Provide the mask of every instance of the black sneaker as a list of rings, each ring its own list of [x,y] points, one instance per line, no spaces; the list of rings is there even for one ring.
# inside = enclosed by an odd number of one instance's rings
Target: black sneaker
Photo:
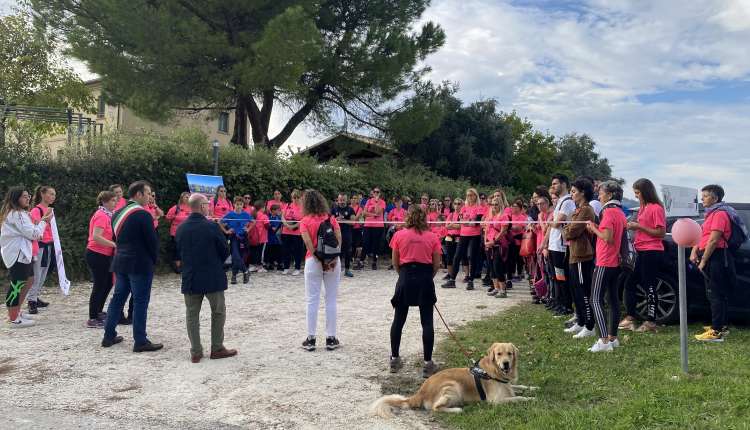
[[[132,317],[126,317],[123,315],[118,322],[118,325],[132,325]]]
[[[513,285],[512,281],[508,280],[507,282],[506,280],[506,290],[511,289],[513,289]]]
[[[494,286],[489,286],[487,290],[488,293],[493,291],[495,290]]]
[[[103,347],[110,347],[123,341],[123,337],[121,336],[115,336],[115,337],[111,339],[105,338],[102,340],[101,345]]]
[[[28,313],[31,314],[38,314],[38,310],[37,306],[38,306],[36,301],[28,301]]]
[[[451,275],[449,274],[447,274],[441,279],[445,280],[449,280],[451,279]]]
[[[42,300],[43,299],[37,298],[36,303],[37,307],[40,308],[45,308],[49,306],[49,303]]]
[[[248,284],[250,275],[248,271],[245,271],[243,274],[243,284]]]
[[[308,351],[314,351],[316,346],[316,338],[313,336],[308,336],[302,345],[302,348]]]
[[[441,288],[456,288],[456,285],[454,280],[450,279],[442,285],[441,284]]]
[[[231,277],[231,281],[230,281],[232,285],[236,285],[237,283],[237,277],[236,273],[233,273]]]
[[[340,347],[341,346],[339,340],[335,337],[327,337],[326,340],[326,349],[330,351],[334,350]]]
[[[363,270],[364,268],[364,264],[361,260],[356,262],[354,269],[357,270]]]
[[[163,344],[155,343],[153,343],[149,341],[147,343],[133,347],[133,352],[137,353],[144,352],[152,352],[160,350],[163,348]]]
[[[373,262],[371,266],[372,271],[373,270],[377,270],[377,263],[375,262]]]
[[[430,361],[425,363],[423,368],[422,375],[424,379],[428,378],[434,374],[438,371],[438,367],[432,360]]]
[[[466,290],[471,291],[469,290],[474,290],[474,285],[473,280],[471,280],[467,283]]]
[[[390,369],[390,373],[396,373],[402,368],[403,364],[400,358],[401,357],[391,357],[390,360],[389,365]]]

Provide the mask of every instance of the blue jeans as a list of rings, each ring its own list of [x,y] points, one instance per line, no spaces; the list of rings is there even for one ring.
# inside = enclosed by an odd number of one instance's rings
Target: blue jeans
[[[137,274],[116,273],[116,282],[113,295],[108,306],[107,317],[104,336],[105,339],[113,339],[117,335],[116,328],[126,302],[129,293],[131,294],[134,303],[133,312],[131,315],[133,322],[133,335],[136,346],[144,345],[149,342],[147,338],[146,331],[147,310],[149,305],[153,275],[153,273]]]
[[[241,247],[245,240],[245,237],[239,237],[236,235],[232,235],[230,239],[231,250],[232,268],[232,273],[235,274],[239,272],[244,273],[247,269],[244,260],[244,256]]]

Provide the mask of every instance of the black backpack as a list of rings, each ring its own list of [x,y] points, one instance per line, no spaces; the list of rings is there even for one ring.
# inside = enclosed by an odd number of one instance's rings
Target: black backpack
[[[628,231],[627,226],[623,229],[619,253],[620,268],[631,272],[634,271],[637,258],[637,252],[635,249],[634,244]],[[602,209],[602,215],[604,210],[611,208],[622,211],[622,206],[613,203],[604,205]]]
[[[329,218],[321,222],[318,228],[317,235],[317,245],[315,251],[315,256],[323,262],[327,263],[337,258],[341,255],[341,245],[336,237],[335,230],[329,216]]]
[[[748,241],[748,230],[747,228],[739,217],[737,218],[738,222],[732,217],[730,211],[725,211],[730,219],[731,231],[730,237],[727,242],[727,247],[731,253],[736,253],[743,244]]]

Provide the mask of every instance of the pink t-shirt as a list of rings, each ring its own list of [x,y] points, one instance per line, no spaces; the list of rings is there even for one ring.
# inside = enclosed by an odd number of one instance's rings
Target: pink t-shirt
[[[486,224],[485,235],[485,242],[493,242],[502,230],[504,228],[508,226],[506,225],[495,222],[502,221],[509,221],[508,215],[502,212],[492,216],[488,214],[486,217],[487,221],[491,221],[491,223]]]
[[[384,227],[384,219],[383,214],[386,207],[386,204],[384,200],[371,198],[367,202],[365,206],[365,227]],[[381,208],[382,210],[379,215],[371,215],[371,212],[374,212],[377,208]]]
[[[255,217],[255,215],[256,211],[254,206],[248,206],[244,208],[243,211],[247,213],[253,217]]]
[[[446,233],[445,224],[428,224],[431,222],[439,222],[440,212],[431,212],[427,214],[428,227],[430,227],[430,231],[436,234],[440,238],[445,237]]]
[[[387,217],[388,221],[399,222],[404,222],[406,217],[406,210],[402,208],[394,208],[389,212]]]
[[[210,204],[210,208],[214,217],[220,219],[224,217],[228,213],[234,210],[233,204],[224,198],[218,198],[218,200],[211,199]]]
[[[601,239],[597,238],[596,243],[596,266],[603,267],[619,267],[619,252],[621,244],[623,231],[626,227],[627,221],[624,214],[621,209],[616,207],[603,209],[601,213],[601,220],[599,226],[600,232],[608,228],[612,233],[613,242],[610,244]]]
[[[335,230],[341,230],[337,220],[333,216],[326,214],[321,215],[309,215],[302,218],[299,231],[303,231],[307,233],[311,239],[314,248],[317,247],[318,237],[317,239],[319,225],[325,220],[330,218],[331,223]],[[312,257],[309,251],[306,254],[306,258]]]
[[[637,221],[640,225],[652,229],[663,227],[666,227],[666,214],[664,208],[658,204],[650,203],[639,209]],[[664,251],[663,243],[661,238],[652,236],[642,231],[638,230],[635,234],[634,242],[634,246],[637,251]]]
[[[158,228],[158,221],[156,217],[157,216],[156,211],[157,213],[158,206],[154,204],[148,204],[145,208],[146,211],[152,216],[153,220],[153,224],[155,229]]]
[[[300,221],[302,218],[302,212],[300,207],[296,203],[292,203],[287,205],[283,212],[283,217],[287,222],[296,221]],[[293,235],[300,236],[300,229],[291,229],[283,225],[282,230],[282,234]]]
[[[117,202],[115,206],[114,211],[116,211],[122,208],[126,205],[127,201],[126,199],[121,197]]]
[[[178,206],[176,205],[169,209],[165,217],[171,223],[170,230],[170,235],[175,237],[177,229],[189,216],[191,211],[188,205],[180,205],[178,211]]]
[[[279,210],[283,212],[283,210],[285,210],[287,206],[287,204],[280,200],[268,200],[266,204],[266,212],[270,213],[271,209],[271,207],[275,204],[279,205]]]
[[[727,213],[721,210],[716,210],[706,217],[702,227],[702,236],[699,245],[699,250],[705,250],[711,235],[711,231],[718,231],[722,232],[721,237],[717,244],[716,248],[727,248],[727,242],[731,234],[731,221]]]
[[[43,214],[47,212],[48,209],[46,209],[40,205],[38,205],[32,209],[29,214],[34,224],[38,224],[41,220]],[[53,241],[52,233],[51,228],[51,224],[47,223],[46,227],[40,240],[39,241],[46,244],[52,243]]]
[[[102,229],[101,236],[105,239],[112,241],[113,239],[113,234],[110,216],[100,209],[98,209],[93,215],[90,220],[88,240],[87,245],[87,249],[106,256],[110,256],[114,255],[114,248],[101,245],[94,240],[94,229],[98,227]]]
[[[460,212],[460,217],[462,221],[476,221],[477,219],[481,220],[485,213],[486,208],[479,205],[475,205],[473,206],[464,206]],[[460,236],[480,236],[482,227],[480,225],[474,225],[462,223],[460,230]]]
[[[458,221],[459,217],[459,212],[453,212],[445,219],[450,222],[448,223]],[[447,229],[446,231],[447,235],[456,236],[460,235],[460,228],[458,229]]]
[[[268,243],[268,227],[270,223],[269,218],[264,212],[260,211],[255,211],[254,216],[256,221],[254,227],[256,231],[259,244]]]
[[[541,250],[542,245],[544,238],[545,231],[543,228],[541,223],[537,224],[536,223],[534,228],[536,236],[536,246],[537,250]],[[540,212],[538,217],[538,221],[542,222],[546,222],[548,218],[551,218],[551,213]]]
[[[408,229],[403,229],[395,233],[391,240],[390,245],[391,249],[398,249],[400,264],[415,263],[432,264],[432,257],[435,252],[440,253],[441,249],[440,241],[437,235],[430,231],[425,231],[420,233],[410,228]]]
[[[363,210],[359,205],[355,205],[351,207],[354,209],[355,213],[355,217],[358,219],[360,216]],[[354,224],[353,223],[353,228],[356,229],[361,229],[364,223],[358,222]]]

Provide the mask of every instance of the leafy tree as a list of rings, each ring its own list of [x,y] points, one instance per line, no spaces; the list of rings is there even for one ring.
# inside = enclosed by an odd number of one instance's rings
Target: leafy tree
[[[45,123],[22,124],[7,113],[5,107],[9,105],[21,105],[43,107],[70,107],[81,110],[89,110],[92,106],[92,100],[89,91],[81,80],[62,60],[54,43],[42,33],[35,30],[27,14],[20,12],[14,15],[0,16],[0,145],[4,144],[5,128],[15,131],[14,136],[35,136],[59,130],[53,124]]]
[[[412,114],[397,117],[394,134],[394,141],[399,151],[408,158],[420,162],[429,167],[439,174],[453,178],[465,178],[474,183],[492,185],[507,183],[511,177],[509,165],[513,152],[513,143],[511,129],[497,110],[497,103],[493,100],[479,101],[464,107],[459,99],[453,96],[449,90],[443,89],[432,103],[440,103],[443,115],[441,124],[424,138],[412,138],[411,127],[420,127]]]
[[[73,56],[86,61],[92,71],[102,76],[105,93],[113,100],[127,105],[149,119],[164,120],[177,108],[196,110],[236,110],[234,142],[245,146],[248,134],[245,119],[249,120],[253,142],[277,150],[289,137],[298,125],[307,119],[317,126],[332,127],[342,113],[363,126],[384,130],[387,118],[395,108],[388,108],[388,103],[416,83],[427,69],[418,64],[444,43],[444,32],[435,24],[425,21],[417,31],[412,30],[431,0],[133,0],[127,1],[95,0],[27,0],[37,14],[40,25],[66,38]],[[292,115],[276,136],[269,135],[270,116],[278,106],[290,109]]]
[[[504,115],[503,119],[511,129],[515,145],[513,157],[511,163],[511,182],[515,188],[523,192],[530,193],[535,186],[549,184],[551,174],[561,170],[557,163],[558,153],[554,136],[548,133],[543,133],[533,128],[533,124],[527,119],[522,119],[514,112]],[[571,173],[563,169],[562,173]]]
[[[590,176],[596,179],[610,179],[612,176],[612,170],[607,158],[600,158],[600,156],[596,151],[596,144],[594,140],[586,134],[577,135],[579,134],[572,133],[564,136],[556,142],[558,152],[557,159],[557,164],[563,169],[565,169],[572,173],[572,177],[584,175]]]

